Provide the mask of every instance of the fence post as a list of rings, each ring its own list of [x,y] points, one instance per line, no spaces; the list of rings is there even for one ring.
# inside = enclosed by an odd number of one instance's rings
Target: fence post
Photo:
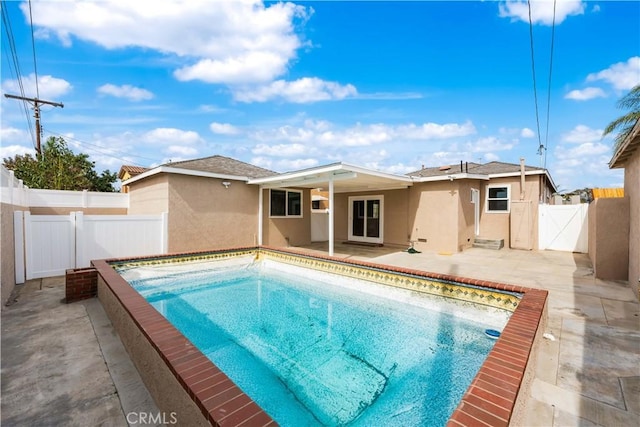
[[[31,215],[29,211],[24,211],[24,231],[25,253],[25,264],[26,280],[29,280],[33,278],[33,267],[32,263],[33,249],[33,241],[32,224]]]
[[[72,212],[70,213],[72,225],[72,229],[74,234],[73,238],[75,254],[74,255],[75,263],[74,268],[78,268],[85,267],[83,258],[84,252],[83,238],[84,236],[84,223],[83,212],[79,211],[77,212]]]
[[[25,249],[24,245],[25,241],[23,219],[23,211],[14,211],[14,248],[15,284],[23,284],[25,281]]]
[[[14,205],[14,187],[15,175],[13,170],[10,170],[9,173],[8,185],[9,199],[9,203],[10,205]]]
[[[164,212],[161,214],[162,230],[161,253],[164,254],[168,253],[168,212]]]
[[[82,206],[83,208],[87,208],[88,206],[88,190],[84,189],[86,190],[82,190]]]

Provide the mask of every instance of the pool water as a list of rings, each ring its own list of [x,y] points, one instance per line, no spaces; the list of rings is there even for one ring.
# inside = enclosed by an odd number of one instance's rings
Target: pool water
[[[256,263],[228,269],[204,272],[180,271],[162,277],[128,278],[129,282],[160,312],[281,426],[369,426],[373,425],[404,426],[445,425],[494,344],[483,332],[488,328],[501,330],[508,319],[505,315],[462,303],[463,317],[439,308],[443,299],[402,290],[387,290],[375,293],[358,291],[357,286],[340,287],[331,280],[320,281]],[[409,303],[399,303],[397,293],[410,293]]]

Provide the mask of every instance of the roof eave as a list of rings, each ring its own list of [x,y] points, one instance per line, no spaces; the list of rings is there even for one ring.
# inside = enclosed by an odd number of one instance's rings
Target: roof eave
[[[640,147],[640,119],[636,121],[634,126],[623,142],[613,156],[609,163],[609,168],[622,168],[631,154]]]
[[[161,173],[169,173],[182,175],[204,177],[209,178],[224,179],[249,182],[249,178],[245,176],[240,176],[225,174],[221,174],[209,172],[186,169],[176,168],[165,166],[160,166],[143,173],[142,173],[121,183],[124,185],[129,185],[132,183],[146,178]]]

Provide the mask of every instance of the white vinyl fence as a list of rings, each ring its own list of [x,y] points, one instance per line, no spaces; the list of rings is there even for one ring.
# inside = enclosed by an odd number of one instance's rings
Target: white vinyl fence
[[[69,215],[32,215],[28,212],[17,211],[14,216],[16,259],[16,283],[22,283],[28,279],[63,275],[67,269],[74,268],[89,267],[92,259],[116,258],[167,253],[167,214],[155,215],[85,215],[81,212],[73,212]]]
[[[552,250],[585,253],[588,253],[588,204],[578,204],[574,205],[539,205],[539,248],[542,250]]]

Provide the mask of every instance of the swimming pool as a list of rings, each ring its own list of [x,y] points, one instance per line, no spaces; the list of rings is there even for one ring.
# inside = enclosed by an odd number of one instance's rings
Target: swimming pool
[[[493,286],[466,279],[464,284],[453,282],[450,277],[430,275],[420,272],[294,254],[287,251],[260,248],[190,255],[177,258],[159,258],[95,263],[101,278],[100,297],[110,307],[117,299],[168,367],[172,375],[210,422],[234,425],[241,419],[251,420],[251,425],[274,422],[264,409],[283,425],[311,425],[312,421],[328,424],[370,425],[397,421],[396,425],[423,424],[424,410],[434,415],[435,424],[444,424],[453,409],[452,421],[487,420],[494,424],[507,424],[511,417],[544,306],[536,292],[510,285]],[[398,288],[401,292],[388,295],[388,288],[370,284],[365,300],[393,316],[384,318],[373,316],[377,321],[364,321],[360,314],[365,310],[349,293],[348,304],[329,301],[329,297],[345,291],[325,284],[320,294],[309,293],[310,289],[284,290],[273,284],[241,290],[235,285],[227,296],[208,303],[193,287],[193,276],[175,287],[151,286],[130,279],[164,314],[180,310],[186,299],[191,299],[197,310],[198,324],[215,325],[221,332],[215,340],[219,345],[221,336],[231,342],[244,339],[244,346],[221,346],[221,357],[208,365],[202,358],[210,355],[206,333],[184,332],[202,351],[198,351],[176,331],[148,310],[149,305],[125,282],[116,280],[113,267],[131,271],[138,267],[177,265],[188,271],[193,267],[186,263],[223,259],[236,261],[247,256],[282,267],[277,273],[286,279],[291,277],[291,269],[306,269],[307,275],[336,275],[371,280]],[[309,410],[307,398],[333,390],[337,383],[313,381],[297,386],[286,383],[277,390],[264,385],[281,381],[283,366],[288,366],[294,377],[305,378],[304,372],[312,371],[319,376],[323,365],[316,354],[292,365],[288,355],[264,351],[268,346],[300,351],[310,346],[295,346],[296,339],[275,344],[243,333],[256,327],[255,323],[234,322],[223,301],[234,299],[234,293],[254,302],[241,311],[245,318],[262,310],[255,303],[262,301],[263,324],[275,335],[289,322],[280,319],[280,311],[266,306],[268,299],[279,301],[277,308],[288,298],[292,307],[304,307],[303,311],[294,312],[294,319],[310,319],[312,333],[331,337],[316,346],[322,354],[339,354],[327,365],[327,371],[342,369],[353,374],[352,386],[340,400],[343,404],[338,413],[330,411],[334,404],[331,400]],[[478,325],[457,337],[447,326],[456,307],[468,306],[472,303],[490,307],[481,310],[483,318],[494,316],[493,320]],[[463,342],[469,334],[474,354],[482,346],[482,357],[468,367],[466,356],[447,360],[426,348],[450,343],[453,337]],[[290,422],[268,404],[275,395],[289,392],[302,402],[300,416],[310,417],[307,423],[296,417]],[[435,342],[415,341],[412,346],[397,325],[403,324],[400,314],[420,320],[406,328],[424,339],[435,334]],[[242,378],[233,372],[239,355],[259,360],[259,368]],[[505,309],[513,313],[500,338],[491,351],[492,341],[481,335],[486,327],[500,327],[506,322]],[[447,297],[429,317],[420,318],[432,303],[418,297],[422,293]],[[406,365],[428,366],[419,356],[425,356],[437,365],[448,365],[440,374],[430,367],[414,373]],[[464,381],[461,390],[453,391],[436,385],[439,374],[448,382]],[[395,327],[376,331],[352,329],[369,323]],[[217,323],[204,313],[205,306],[215,307]],[[267,390],[268,400],[250,391],[252,382],[254,388]],[[425,405],[425,400],[440,402],[440,413]],[[407,394],[404,387],[417,389],[416,397],[401,398]],[[179,287],[188,290],[187,296],[176,297]],[[358,353],[361,347],[370,342],[374,348]],[[400,355],[389,356],[389,348],[399,349]],[[537,304],[537,316],[529,310],[531,303]],[[413,378],[404,385],[395,378]],[[275,368],[266,362],[280,361]],[[254,399],[249,398],[240,389],[247,391]],[[523,351],[528,339],[530,348]],[[451,305],[451,297],[459,302]],[[295,412],[285,408],[279,412]],[[350,318],[359,319],[349,324]]]
[[[255,261],[250,255],[244,263],[221,261],[192,262],[188,264],[125,268],[118,270],[125,279],[259,405],[282,426],[319,425],[385,426],[444,425],[462,397],[495,342],[484,335],[486,329],[502,329],[510,316],[508,311],[380,285],[320,272],[310,278],[307,270],[270,260]]]

